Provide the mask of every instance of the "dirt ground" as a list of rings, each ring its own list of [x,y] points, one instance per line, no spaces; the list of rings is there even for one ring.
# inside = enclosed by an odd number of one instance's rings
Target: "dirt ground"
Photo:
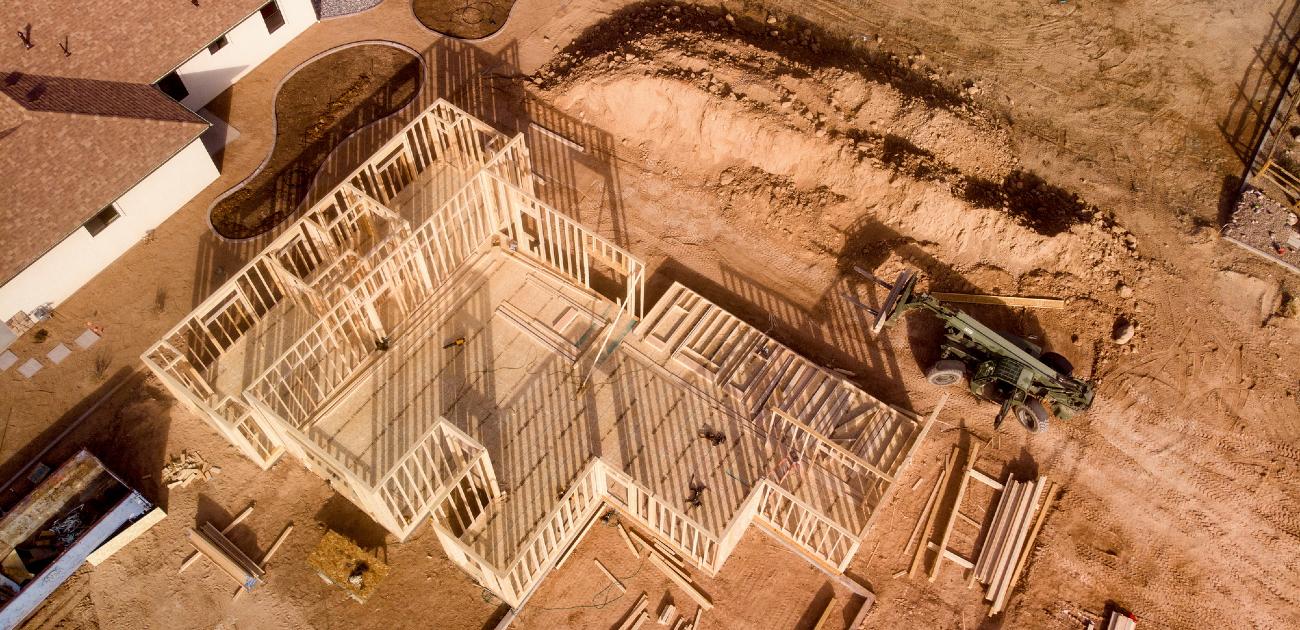
[[[228,238],[249,238],[266,232],[293,214],[307,193],[312,179],[331,150],[356,131],[401,109],[417,94],[421,75],[420,61],[412,54],[399,48],[376,43],[346,48],[311,62],[288,78],[276,96],[276,143],[263,168],[213,207],[211,217],[214,230]],[[231,96],[229,89],[208,107],[211,111],[223,116]]]
[[[847,572],[879,596],[867,627],[1078,629],[1112,605],[1135,611],[1145,628],[1300,628],[1300,485],[1300,324],[1293,306],[1300,279],[1217,239],[1215,230],[1242,168],[1235,110],[1257,99],[1254,67],[1279,37],[1281,7],[1240,2],[988,3],[777,1],[770,7],[729,2],[722,10],[579,0],[562,5],[522,1],[500,33],[482,44],[490,61],[474,70],[497,81],[499,101],[471,102],[483,93],[448,94],[492,122],[529,118],[585,147],[580,153],[533,131],[528,138],[544,197],[652,263],[651,298],[678,279],[822,363],[850,371],[870,393],[925,413],[940,397],[921,377],[934,355],[935,323],[917,315],[876,340],[864,332],[864,317],[843,295],[880,299],[851,269],[857,265],[883,276],[916,267],[932,289],[1062,297],[1069,308],[1054,312],[972,307],[973,314],[1062,353],[1099,386],[1092,411],[1031,438],[1010,422],[994,434],[991,408],[956,392]],[[125,383],[43,458],[53,462],[82,442],[168,507],[171,517],[101,568],[82,570],[31,626],[43,628],[257,628],[491,627],[502,609],[445,560],[428,528],[396,544],[292,460],[262,473],[139,374],[136,356],[187,310],[184,303],[157,309],[122,295],[172,272],[152,244],[138,247],[65,305],[51,327],[57,337],[91,317],[109,320],[110,375],[96,380],[87,354],[26,381],[10,372],[0,377],[0,396],[12,409],[4,472],[15,471],[114,386]],[[936,582],[892,577],[906,566],[907,537],[952,446],[987,441],[978,467],[993,476],[1043,474],[1065,487],[1007,611],[995,619],[951,564]],[[753,530],[715,580],[699,580],[719,607],[704,616],[708,628],[807,628],[826,600],[849,619],[848,595],[766,536]],[[693,614],[683,595],[637,564],[607,528],[597,526],[566,565],[547,580],[513,628],[612,627],[636,597],[615,599],[590,559],[599,558],[636,593],[647,591],[655,613],[666,592]],[[278,554],[266,589],[232,605],[228,581],[204,564],[174,575],[188,550],[180,533],[197,519],[221,521],[251,500],[259,506],[236,541],[260,549],[291,519],[301,528]],[[394,571],[364,607],[319,581],[302,563],[327,526],[385,554]],[[166,454],[193,447],[224,470],[208,484],[165,493],[155,480]],[[389,1],[372,11],[313,28],[389,29],[411,45],[419,44],[409,8]],[[160,227],[158,238],[185,248],[199,213],[186,211]],[[1132,342],[1112,342],[1117,322],[1136,324]],[[993,499],[980,494],[963,509],[976,519]],[[958,530],[956,549],[970,554],[969,532]]]

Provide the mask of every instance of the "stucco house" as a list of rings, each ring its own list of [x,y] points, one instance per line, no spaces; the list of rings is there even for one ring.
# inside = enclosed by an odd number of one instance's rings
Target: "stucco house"
[[[27,0],[5,11],[7,36],[0,40],[0,348],[75,292],[216,178],[219,172],[201,137],[212,124],[195,112],[318,20],[311,0],[229,0],[74,2],[63,0]]]

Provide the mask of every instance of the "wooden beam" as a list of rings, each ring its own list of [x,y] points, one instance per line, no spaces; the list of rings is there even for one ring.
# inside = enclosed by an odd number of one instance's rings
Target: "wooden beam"
[[[916,538],[922,527],[926,525],[928,516],[932,510],[935,502],[941,490],[942,478],[936,480],[936,484],[932,490],[922,511],[918,514],[916,523],[908,539],[902,554],[906,555],[912,544],[914,538]],[[916,541],[918,545],[923,545],[925,540]],[[950,455],[950,461],[954,456]]]
[[[207,534],[188,528],[186,532],[187,537],[193,546],[203,555],[212,560],[215,565],[246,589],[251,588],[257,583],[259,576],[249,568],[252,561],[240,556],[233,553],[227,540],[224,545],[221,541],[209,539]]]
[[[934,502],[928,505],[925,514],[925,524],[908,572],[909,577],[914,576],[922,564],[927,550],[927,544],[937,511],[938,502],[937,498]],[[954,447],[948,458],[944,469],[936,483],[936,497],[941,497],[954,466],[959,448]]]
[[[969,479],[969,475],[978,456],[980,446],[980,442],[973,442],[969,451],[963,473],[952,508],[949,518],[942,531],[939,544],[939,553],[930,571],[929,578],[931,582],[936,581],[942,564],[943,554],[946,549],[956,517],[961,508],[962,502]]]
[[[870,594],[863,597],[863,602],[854,618],[848,626],[848,630],[858,630],[863,628],[865,619],[867,615],[873,607],[875,600],[875,594]]]
[[[626,593],[626,588],[602,562],[598,559],[593,558],[593,561],[602,573],[609,579],[613,586],[617,588],[622,593]]]
[[[697,602],[701,608],[707,609],[711,609],[713,605],[709,598],[690,583],[685,580],[674,570],[657,554],[652,553],[649,557],[650,562],[672,581],[680,589]]]
[[[982,295],[961,293],[931,292],[931,296],[941,301],[947,302],[980,304],[1060,310],[1065,308],[1065,300],[1054,298],[1036,298],[1013,296]]]

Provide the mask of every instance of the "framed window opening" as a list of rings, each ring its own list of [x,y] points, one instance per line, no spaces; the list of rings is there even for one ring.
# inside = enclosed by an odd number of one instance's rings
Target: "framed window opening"
[[[112,223],[116,221],[121,215],[115,205],[111,204],[101,210],[83,224],[85,228],[91,236],[97,236]]]

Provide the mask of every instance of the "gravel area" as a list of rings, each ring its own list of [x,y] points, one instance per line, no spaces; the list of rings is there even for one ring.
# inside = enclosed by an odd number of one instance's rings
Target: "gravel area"
[[[320,19],[324,19],[357,13],[377,6],[383,0],[314,0]]]
[[[1300,266],[1300,220],[1294,212],[1256,188],[1248,187],[1240,197],[1231,219],[1223,231],[1224,235],[1294,267]]]

